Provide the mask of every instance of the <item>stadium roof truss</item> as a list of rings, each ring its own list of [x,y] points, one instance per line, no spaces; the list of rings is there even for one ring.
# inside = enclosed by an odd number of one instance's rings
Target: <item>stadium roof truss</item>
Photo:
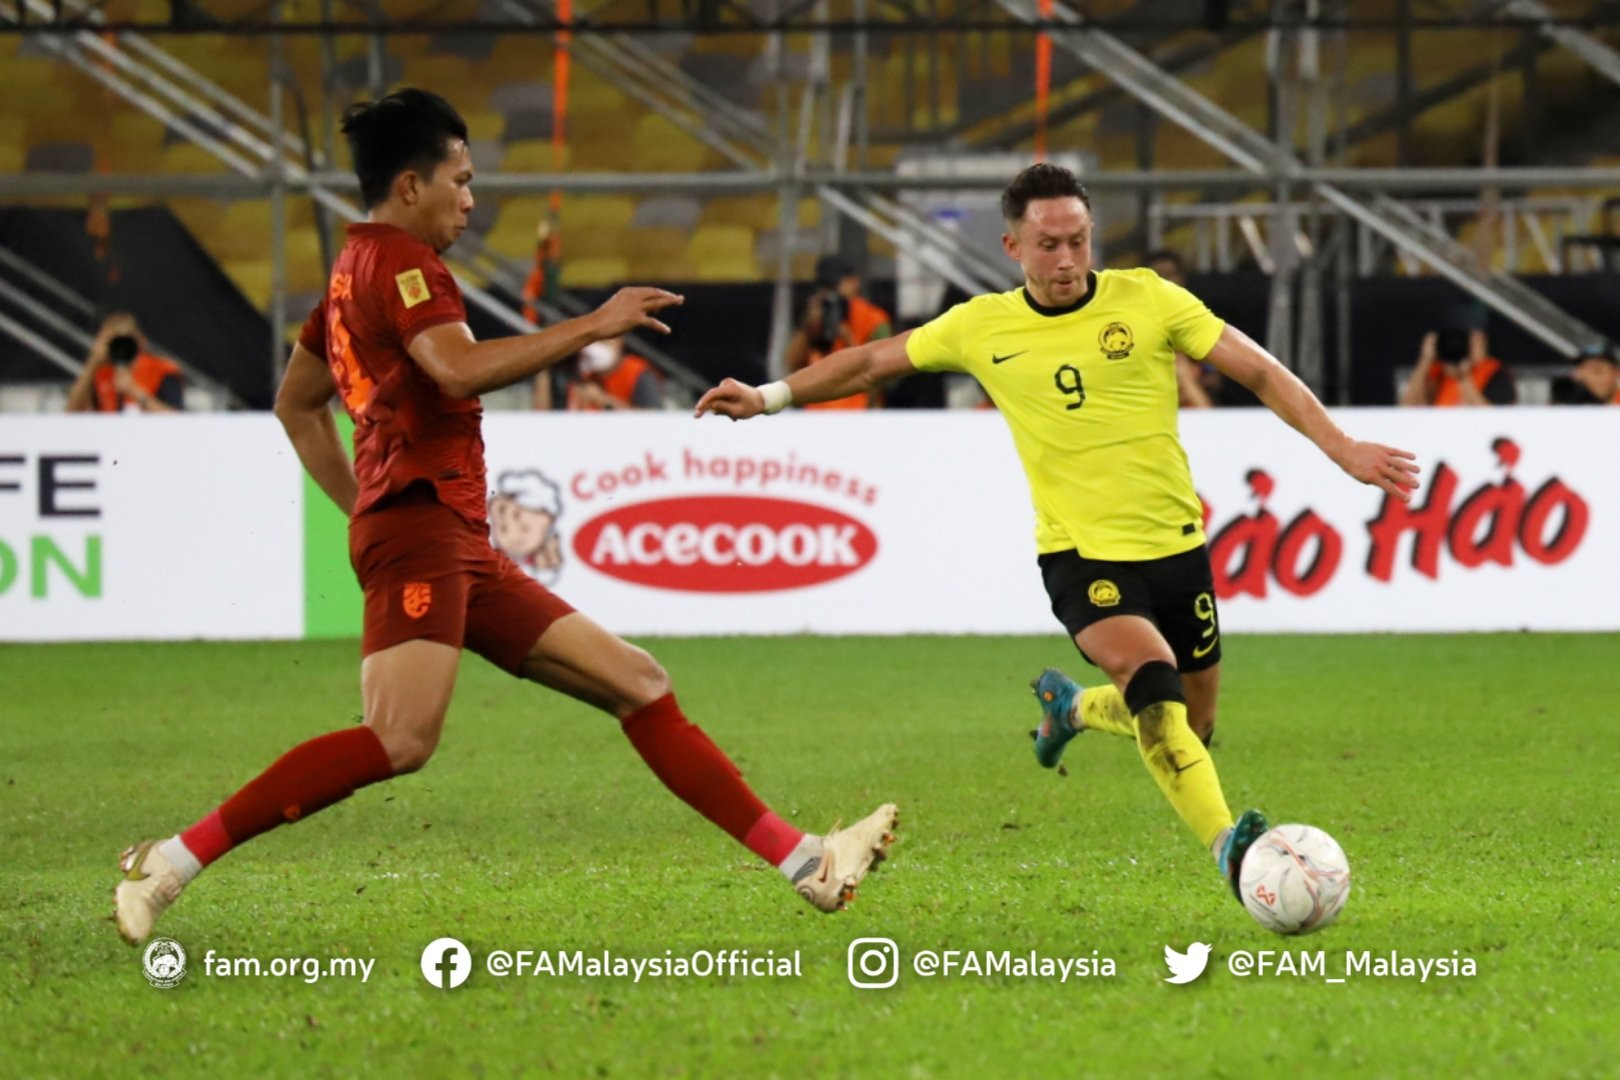
[[[1258,133],[1116,33],[1211,29],[1184,14],[1189,5],[1138,5],[1126,18],[1088,19],[1082,3],[1060,0],[1044,14],[1038,0],[978,0],[944,4],[870,0],[685,0],[603,5],[565,25],[551,0],[489,0],[477,20],[436,19],[434,5],[413,16],[392,2],[339,5],[323,0],[316,22],[288,19],[274,0],[233,19],[210,18],[207,0],[175,1],[168,21],[118,22],[85,0],[16,0],[15,15],[0,14],[0,32],[37,34],[44,47],[227,163],[234,175],[208,177],[27,174],[0,178],[0,195],[105,192],[270,197],[277,262],[272,319],[278,358],[284,351],[284,198],[302,191],[339,218],[359,219],[353,177],[333,171],[327,154],[288,130],[277,80],[279,42],[287,35],[552,33],[567,28],[576,60],[732,163],[729,170],[694,173],[584,174],[502,174],[481,178],[480,188],[506,194],[575,191],[777,191],[782,205],[772,357],[779,359],[790,327],[791,274],[799,195],[811,193],[839,216],[895,244],[966,292],[1005,288],[1011,283],[1004,258],[936,227],[900,196],[906,189],[987,186],[963,177],[907,178],[865,167],[868,38],[877,34],[1036,30],[1129,96],[1216,149],[1235,165],[1231,169],[1110,171],[1085,178],[1093,189],[1273,190],[1271,346],[1320,386],[1318,289],[1305,288],[1296,350],[1292,288],[1297,278],[1317,282],[1322,260],[1297,245],[1297,220],[1352,222],[1447,278],[1554,348],[1567,351],[1602,336],[1512,277],[1483,269],[1476,255],[1389,192],[1559,185],[1594,187],[1620,184],[1620,170],[1610,168],[1354,169],[1330,165],[1324,96],[1312,65],[1323,34],[1359,26],[1345,0],[1260,0],[1226,13],[1227,30],[1273,32],[1273,59],[1292,49],[1300,61],[1272,63],[1279,110],[1308,121],[1308,152]],[[760,35],[784,104],[775,117],[737,103],[649,46],[649,37],[669,33]],[[145,35],[190,33],[264,34],[270,38],[271,110],[267,116],[175,59]],[[1535,30],[1620,85],[1620,56],[1574,19],[1563,18],[1539,0],[1429,5],[1433,25],[1477,25],[1492,19]],[[462,239],[461,268],[515,296],[528,268],[501,257],[470,233]],[[462,277],[468,299],[508,326],[529,326],[509,303]],[[809,35],[809,61],[798,74],[781,61],[786,35]],[[835,86],[829,57],[834,34],[846,35],[852,58],[847,79]],[[641,350],[691,390],[702,381],[652,346]],[[586,310],[579,298],[562,294],[552,319]],[[1349,265],[1351,244],[1340,226],[1341,267]]]

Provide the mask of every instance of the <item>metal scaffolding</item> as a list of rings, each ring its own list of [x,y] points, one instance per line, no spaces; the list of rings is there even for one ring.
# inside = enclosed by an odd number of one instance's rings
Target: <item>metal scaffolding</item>
[[[1137,170],[1105,170],[1084,177],[1093,190],[1137,193],[1141,226],[1155,240],[1177,221],[1219,221],[1220,263],[1239,245],[1271,276],[1268,345],[1319,390],[1326,380],[1323,296],[1338,304],[1338,386],[1346,386],[1349,282],[1374,268],[1380,247],[1392,248],[1408,271],[1420,265],[1443,276],[1555,349],[1569,351],[1601,335],[1507,274],[1494,273],[1448,233],[1437,200],[1415,203],[1405,197],[1473,190],[1508,193],[1495,205],[1554,273],[1568,268],[1563,245],[1519,193],[1541,186],[1620,188],[1620,167],[1349,168],[1344,56],[1350,28],[1384,24],[1356,17],[1348,0],[1257,0],[1237,5],[1226,29],[1188,41],[1186,24],[1145,3],[1129,18],[1099,24],[1061,2],[1044,21],[1034,0],[970,0],[942,9],[934,3],[869,4],[868,0],[771,0],[664,8],[654,3],[600,7],[570,24],[572,59],[725,160],[730,168],[698,173],[508,173],[479,176],[479,191],[502,195],[580,192],[717,194],[767,192],[780,199],[770,368],[777,372],[792,322],[793,255],[804,247],[862,252],[868,233],[915,257],[942,279],[972,294],[1014,284],[1007,259],[937,225],[907,202],[907,192],[1000,187],[1001,180],[903,175],[872,168],[869,63],[873,34],[898,32],[923,43],[923,73],[906,83],[908,117],[912,82],[927,82],[932,121],[911,138],[961,137],[963,126],[940,121],[938,34],[971,28],[1043,30],[1086,71],[1106,75],[1110,85],[1065,105],[1067,117],[1128,95],[1150,115],[1178,125],[1232,161],[1235,168],[1169,171],[1152,168],[1151,154],[1139,153]],[[277,365],[286,351],[286,199],[307,195],[323,214],[358,220],[354,178],[334,170],[336,34],[364,34],[370,42],[366,77],[377,93],[385,88],[384,39],[392,34],[550,33],[562,26],[551,0],[493,0],[476,21],[390,22],[376,0],[354,7],[321,0],[318,24],[285,19],[280,1],[233,23],[110,24],[85,0],[18,0],[16,18],[0,28],[36,34],[39,45],[224,162],[231,172],[213,176],[24,173],[0,177],[0,198],[101,193],[270,200],[274,255],[271,317]],[[742,105],[649,45],[652,35],[676,32],[754,34],[777,92],[774,113]],[[1271,130],[1259,132],[1176,76],[1179,66],[1265,31]],[[265,35],[268,109],[254,108],[175,58],[147,35],[204,32]],[[1559,19],[1537,0],[1497,0],[1429,19],[1430,24],[1515,26],[1527,40],[1572,51],[1605,77],[1620,84],[1620,56],[1582,26]],[[528,266],[500,256],[471,231],[458,244],[453,261],[469,301],[514,330],[531,325],[494,290],[519,295]],[[319,144],[287,123],[281,72],[285,38],[317,33],[323,42]],[[797,205],[811,195],[831,213],[820,244],[800,245]],[[651,344],[637,347],[687,389],[701,389],[703,381]],[[1113,31],[1126,29],[1170,43],[1162,60]],[[1491,66],[1461,75],[1442,92],[1462,93],[1500,72]],[[800,74],[790,66],[788,35],[810,34]],[[548,318],[580,314],[587,305],[563,292]],[[1189,208],[1159,198],[1172,190],[1198,191],[1205,201]],[[1402,102],[1412,99],[1409,62],[1401,68]],[[1264,206],[1235,200],[1258,189],[1272,197]],[[1408,3],[1392,27],[1415,23]],[[1016,138],[1024,119],[996,129]],[[954,43],[959,57],[970,40],[960,32]]]

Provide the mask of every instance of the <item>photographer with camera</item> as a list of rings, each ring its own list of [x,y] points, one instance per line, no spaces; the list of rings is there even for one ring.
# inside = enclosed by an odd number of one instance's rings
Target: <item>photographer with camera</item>
[[[106,315],[81,372],[69,392],[66,409],[70,412],[167,412],[183,410],[183,374],[173,362],[146,352],[146,342],[134,316],[127,312],[113,312]]]
[[[1424,336],[1418,361],[1399,396],[1399,404],[1405,406],[1481,406],[1514,404],[1517,400],[1517,388],[1511,371],[1500,360],[1488,355],[1486,332],[1473,326],[1467,317],[1455,314],[1440,327]]]
[[[815,363],[836,351],[891,336],[892,320],[888,313],[860,295],[861,277],[850,263],[835,254],[821,257],[817,264],[815,288],[808,300],[798,328],[789,344],[786,355],[787,369],[791,373]],[[860,394],[805,406],[812,409],[863,409],[879,405],[878,394]]]
[[[1620,357],[1607,342],[1595,342],[1584,346],[1573,362],[1573,368],[1569,375],[1554,377],[1551,386],[1551,403],[1556,404],[1593,405],[1620,404]]]

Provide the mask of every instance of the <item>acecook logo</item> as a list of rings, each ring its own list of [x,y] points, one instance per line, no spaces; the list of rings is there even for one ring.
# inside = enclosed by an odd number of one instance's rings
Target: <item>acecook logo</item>
[[[830,508],[784,499],[726,494],[667,498],[617,507],[586,522],[574,535],[573,546],[580,559],[602,573],[635,584],[680,591],[723,593],[743,593],[795,589],[829,582],[860,570],[874,558],[878,544],[873,531],[855,518]]]

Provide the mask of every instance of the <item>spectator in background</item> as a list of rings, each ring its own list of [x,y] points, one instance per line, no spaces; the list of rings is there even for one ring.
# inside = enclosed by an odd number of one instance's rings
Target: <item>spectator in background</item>
[[[849,262],[835,255],[821,257],[817,264],[815,287],[808,301],[799,326],[789,344],[786,357],[788,372],[794,372],[818,362],[833,352],[892,336],[892,319],[888,312],[860,296],[862,278]],[[875,391],[807,406],[814,409],[864,409],[881,404]]]
[[[1399,396],[1399,404],[1405,406],[1481,406],[1514,404],[1517,400],[1517,389],[1511,370],[1499,360],[1490,356],[1487,336],[1466,313],[1458,312],[1447,318],[1439,328],[1424,335],[1418,361]]]
[[[567,408],[572,411],[628,410],[661,410],[665,405],[664,385],[661,375],[648,361],[625,350],[625,338],[621,336],[588,344],[578,355],[576,374],[567,387]]]
[[[549,216],[540,218],[536,228],[536,247],[533,264],[522,289],[523,303],[522,312],[525,319],[536,327],[545,327],[545,319],[540,308],[541,303],[552,298],[559,273],[560,238]],[[549,410],[554,408],[557,366],[535,375],[532,389],[532,408],[539,410]]]
[[[1179,352],[1175,356],[1179,404],[1181,408],[1210,408],[1219,400],[1222,378],[1219,372]],[[1149,253],[1145,264],[1165,280],[1182,287],[1186,287],[1185,262],[1179,253],[1165,248]]]
[[[1620,404],[1620,359],[1609,345],[1600,342],[1587,345],[1574,360],[1574,367],[1569,375],[1555,378],[1552,385],[1552,403],[1557,404],[1598,405],[1609,404]]]
[[[147,343],[134,316],[126,311],[106,314],[81,372],[69,392],[66,408],[70,412],[167,412],[184,410],[184,381],[182,371],[175,363],[147,352]]]

